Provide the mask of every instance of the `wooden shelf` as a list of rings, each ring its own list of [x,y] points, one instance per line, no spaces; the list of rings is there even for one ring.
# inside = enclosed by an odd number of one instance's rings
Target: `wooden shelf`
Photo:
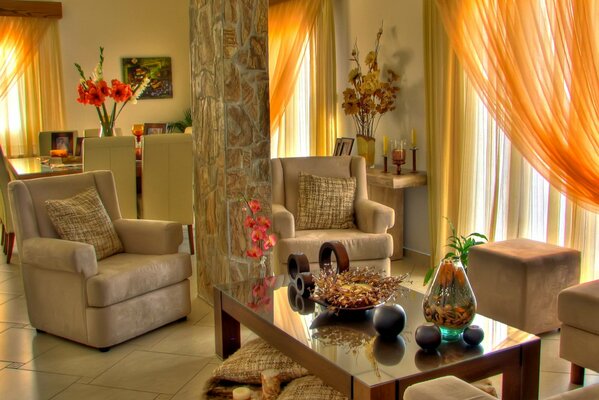
[[[62,3],[58,2],[40,1],[30,1],[8,0],[0,0],[0,16],[17,17],[55,18],[62,18]]]
[[[395,168],[390,172],[384,173],[380,168],[367,168],[367,175],[368,193],[370,199],[393,208],[395,212],[395,225],[387,231],[393,238],[394,251],[391,259],[395,260],[403,258],[403,250],[404,234],[403,230],[404,216],[404,189],[427,185],[427,175],[425,171],[417,171],[415,174],[405,170],[400,176],[395,173]]]
[[[392,189],[400,189],[427,185],[427,173],[424,171],[417,171],[416,173],[404,172],[400,175],[398,175],[394,172],[383,173],[382,169],[374,168],[367,169],[367,180],[368,184]]]

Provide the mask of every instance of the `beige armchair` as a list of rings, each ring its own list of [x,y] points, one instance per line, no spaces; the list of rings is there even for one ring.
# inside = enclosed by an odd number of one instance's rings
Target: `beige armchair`
[[[599,298],[599,279],[570,287],[561,291],[558,297],[558,318],[561,322],[560,345],[560,357],[571,362],[571,383],[581,385],[584,381],[585,367],[599,372],[599,320],[598,316]]]
[[[347,249],[351,266],[368,265],[389,273],[390,269],[390,257],[393,251],[392,236],[385,232],[394,225],[394,211],[387,206],[368,200],[365,164],[363,157],[340,156],[334,157],[280,158],[271,160],[272,173],[273,227],[279,238],[275,251],[280,273],[284,271],[290,253],[302,252],[307,256],[313,270],[317,268],[320,247],[324,241],[340,241]],[[354,218],[355,228],[343,229],[318,229],[300,230],[296,229],[296,221],[298,213],[299,183],[300,172],[323,177],[345,178],[356,177],[356,187],[354,201]]]
[[[30,323],[37,329],[103,350],[168,323],[185,317],[190,311],[190,290],[191,262],[189,254],[177,253],[182,237],[181,224],[171,222],[122,219],[120,213],[113,176],[110,171],[97,171],[86,173],[10,182],[9,193],[20,256],[25,293]],[[125,250],[97,261],[95,249],[91,244],[60,239],[46,211],[45,200],[69,198],[94,186]]]

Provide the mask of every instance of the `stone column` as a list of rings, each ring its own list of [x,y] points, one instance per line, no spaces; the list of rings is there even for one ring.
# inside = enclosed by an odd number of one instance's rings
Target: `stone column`
[[[268,0],[190,0],[191,75],[193,120],[194,127],[196,248],[199,295],[212,302],[212,284],[241,280],[256,274],[256,270],[244,255],[247,243],[243,223],[246,213],[241,197],[260,199],[268,212],[271,202],[270,147],[269,122],[267,32]]]

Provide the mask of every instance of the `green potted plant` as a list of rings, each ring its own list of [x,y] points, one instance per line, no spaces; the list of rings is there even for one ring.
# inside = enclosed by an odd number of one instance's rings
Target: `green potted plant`
[[[467,274],[468,258],[469,250],[474,246],[485,243],[489,240],[484,234],[473,232],[466,236],[458,235],[454,225],[448,218],[444,217],[448,221],[451,230],[451,234],[448,238],[448,242],[446,246],[450,248],[451,250],[445,254],[444,259],[449,259],[458,258],[461,262]],[[425,276],[423,285],[427,285],[433,276],[436,268],[436,265],[429,268]]]
[[[192,126],[193,121],[192,119],[192,115],[191,108],[187,108],[184,112],[184,116],[182,120],[171,122],[168,124],[169,130],[169,132],[184,132],[186,128]]]

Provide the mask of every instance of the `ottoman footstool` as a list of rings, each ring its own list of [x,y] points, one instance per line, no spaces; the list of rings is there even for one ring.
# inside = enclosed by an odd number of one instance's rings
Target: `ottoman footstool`
[[[476,246],[470,249],[468,263],[468,276],[477,300],[477,312],[527,332],[536,334],[560,328],[557,312],[557,297],[561,290],[579,283],[580,269],[580,251],[526,239],[505,240]]]

